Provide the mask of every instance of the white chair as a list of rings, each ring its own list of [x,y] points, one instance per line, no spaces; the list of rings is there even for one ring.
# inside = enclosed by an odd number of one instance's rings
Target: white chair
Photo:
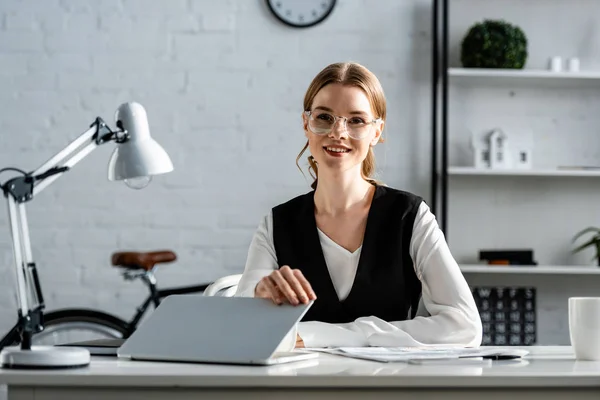
[[[233,297],[237,289],[237,286],[243,274],[235,274],[233,275],[225,276],[217,279],[207,287],[203,293],[204,296],[214,296]]]

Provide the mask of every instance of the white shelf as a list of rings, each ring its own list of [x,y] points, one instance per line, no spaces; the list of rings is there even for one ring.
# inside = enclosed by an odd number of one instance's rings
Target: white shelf
[[[536,169],[523,170],[513,169],[480,169],[472,167],[448,167],[448,175],[488,176],[540,176],[573,177],[600,177],[600,169]]]
[[[565,275],[600,275],[600,267],[596,266],[512,266],[490,265],[460,265],[460,268],[463,273],[478,273],[501,274],[543,274],[550,275],[554,274]]]
[[[448,74],[451,79],[465,83],[490,84],[521,84],[525,83],[548,84],[564,84],[569,85],[578,84],[587,85],[597,82],[600,86],[600,71],[558,72],[554,72],[547,70],[523,69],[494,69],[462,68],[448,68]]]

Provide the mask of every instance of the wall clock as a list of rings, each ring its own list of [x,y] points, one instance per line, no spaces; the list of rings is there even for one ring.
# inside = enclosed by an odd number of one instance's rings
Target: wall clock
[[[336,3],[336,0],[266,0],[270,10],[280,21],[289,26],[303,28],[313,26],[325,20],[331,13]]]

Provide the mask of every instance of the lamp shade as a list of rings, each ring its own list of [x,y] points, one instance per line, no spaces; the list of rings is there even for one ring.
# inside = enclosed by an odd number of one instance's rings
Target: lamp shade
[[[173,171],[172,161],[166,152],[150,135],[147,115],[144,107],[137,103],[123,103],[118,109],[115,117],[117,126],[128,132],[128,139],[124,142],[118,144],[111,156],[108,169],[108,178],[112,181],[148,177]]]

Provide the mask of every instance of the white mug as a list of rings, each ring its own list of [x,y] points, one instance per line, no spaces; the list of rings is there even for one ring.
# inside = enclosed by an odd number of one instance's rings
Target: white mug
[[[568,305],[569,329],[571,343],[577,360],[589,360],[600,361],[600,297],[570,297]]]

